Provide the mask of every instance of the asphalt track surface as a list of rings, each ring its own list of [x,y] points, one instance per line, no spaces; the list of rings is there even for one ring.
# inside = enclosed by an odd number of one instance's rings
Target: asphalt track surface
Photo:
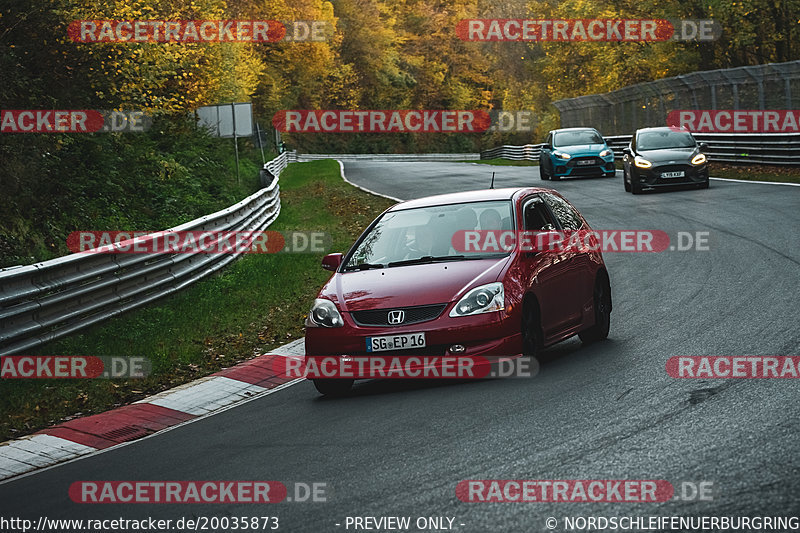
[[[0,515],[34,518],[179,518],[183,516],[279,516],[281,531],[344,532],[347,516],[426,516],[453,516],[455,531],[544,531],[547,517],[598,516],[787,516],[800,514],[800,381],[788,379],[677,380],[665,374],[666,359],[676,355],[800,355],[798,296],[800,187],[712,181],[710,189],[631,195],[623,192],[621,177],[540,182],[536,167],[494,167],[474,164],[357,162],[344,164],[350,181],[402,199],[486,187],[496,171],[496,186],[552,186],[566,196],[597,229],[663,229],[673,236],[678,231],[708,231],[710,251],[665,252],[655,254],[605,253],[615,301],[609,340],[585,347],[575,338],[550,348],[536,378],[458,382],[359,382],[351,398],[320,399],[311,383],[304,382],[164,433],[0,485]],[[75,480],[270,480],[327,484],[328,502],[261,505],[166,505],[133,504],[81,505],[70,501],[66,490]],[[712,500],[656,503],[464,503],[455,498],[456,483],[467,479],[666,479],[679,488],[684,481],[713,483]]]

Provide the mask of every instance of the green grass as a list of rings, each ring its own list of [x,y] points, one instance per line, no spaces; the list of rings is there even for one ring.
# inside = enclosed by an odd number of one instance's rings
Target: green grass
[[[800,168],[768,165],[735,165],[718,162],[710,161],[710,173],[711,177],[754,181],[761,181],[791,183],[800,183]],[[623,169],[623,165],[621,160],[616,160],[616,167],[619,171]]]
[[[716,163],[711,161],[710,173],[712,177],[746,180],[776,182],[793,183],[800,183],[800,168],[796,167],[785,167],[765,165],[757,165],[739,166],[721,163]]]
[[[538,161],[518,161],[510,160],[499,158],[493,159],[477,160],[473,160],[457,161],[460,162],[464,162],[481,164],[501,166],[538,166]]]
[[[37,262],[68,254],[67,237],[73,231],[157,231],[187,222],[230,205],[259,189],[260,153],[248,139],[239,139],[240,176],[237,180],[233,140],[212,137],[183,120],[160,119],[149,132],[138,134],[69,134],[28,138],[6,136],[0,144],[0,182],[5,195],[14,201],[0,202],[0,267]]]
[[[142,380],[3,380],[0,384],[0,440],[17,437],[69,418],[106,410],[214,372],[303,336],[303,321],[313,298],[331,274],[320,268],[321,254],[248,254],[220,273],[202,281],[180,293],[82,332],[46,345],[31,353],[38,355],[140,356],[151,358],[154,374]],[[332,236],[332,251],[345,251],[359,234],[376,216],[394,202],[358,190],[342,181],[336,163],[328,160],[290,165],[280,178],[282,210],[271,230],[325,231]]]

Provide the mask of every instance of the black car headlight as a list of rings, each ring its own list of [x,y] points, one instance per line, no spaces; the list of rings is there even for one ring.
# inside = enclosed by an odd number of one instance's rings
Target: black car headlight
[[[503,310],[504,308],[504,293],[503,284],[499,282],[492,283],[473,288],[463,296],[450,312],[449,317],[459,317]]]
[[[327,327],[331,328],[338,327],[343,327],[344,323],[341,315],[333,302],[326,299],[315,299],[313,306],[309,312],[306,322],[306,327]]]

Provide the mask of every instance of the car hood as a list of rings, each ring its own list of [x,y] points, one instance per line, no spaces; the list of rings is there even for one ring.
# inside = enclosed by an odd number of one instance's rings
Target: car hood
[[[511,256],[496,258],[435,263],[338,273],[333,276],[322,290],[320,296],[333,300],[343,312],[353,311],[447,303],[458,299],[468,290],[478,285],[496,281],[509,261]]]
[[[555,150],[573,155],[597,155],[601,151],[607,148],[607,146],[603,144],[588,144],[586,145],[576,145],[560,147],[554,147]]]
[[[674,148],[653,150],[639,151],[639,154],[646,159],[654,163],[661,163],[669,161],[674,161],[679,164],[682,163],[687,163],[697,151],[697,149],[693,147],[688,148]]]

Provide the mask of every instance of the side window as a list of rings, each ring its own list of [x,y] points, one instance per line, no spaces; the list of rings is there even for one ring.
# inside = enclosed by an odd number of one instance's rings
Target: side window
[[[552,146],[553,137],[553,133],[551,132],[550,132],[547,137],[546,141],[545,141],[548,145]]]
[[[637,135],[634,135],[631,141],[631,147],[633,151],[636,151],[637,139]]]
[[[560,222],[563,229],[568,230],[576,230],[580,229],[583,223],[578,213],[566,201],[559,197],[554,195],[545,193],[543,194],[545,202],[549,205],[553,212]]]
[[[523,211],[524,229],[531,231],[546,231],[555,229],[555,224],[549,211],[540,197],[536,196],[525,203]]]

